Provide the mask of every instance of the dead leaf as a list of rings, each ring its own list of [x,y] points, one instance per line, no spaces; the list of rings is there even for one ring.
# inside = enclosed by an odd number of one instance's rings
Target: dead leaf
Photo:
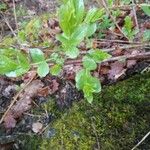
[[[48,96],[49,92],[49,87],[47,85],[46,87],[39,89],[38,94],[39,96],[43,96],[44,97]]]
[[[106,65],[100,67],[100,72],[99,73],[100,75],[104,75],[108,74],[108,73],[110,69],[110,67],[108,66],[104,66]]]
[[[52,83],[50,86],[50,94],[52,94],[56,92],[59,88],[59,84],[55,78],[54,80],[53,78]]]
[[[25,83],[26,83],[35,77],[37,73],[36,71],[29,71],[29,72],[25,74],[22,78],[22,79],[24,82]]]
[[[109,71],[108,76],[109,79],[113,80],[117,80],[119,76],[120,77],[123,73],[124,75],[124,70],[125,72],[124,68],[125,64],[121,62],[117,61],[115,62],[110,64],[111,68]]]
[[[112,55],[115,56],[119,56],[124,54],[124,52],[121,48],[120,49],[117,45],[115,49],[112,53]]]
[[[130,68],[136,64],[138,62],[135,60],[127,60],[127,66],[126,64],[127,68]]]
[[[21,93],[18,99],[18,100],[14,106],[12,106],[12,107],[8,112],[4,119],[4,125],[6,129],[10,129],[15,127],[18,117],[19,119],[23,114],[23,113],[27,111],[31,108],[32,98],[37,95],[39,88],[40,90],[43,86],[43,83],[39,80],[35,80],[31,82],[26,88],[23,93]]]
[[[63,72],[65,79],[70,80],[74,80],[75,78],[75,76],[78,71],[82,69],[81,65],[76,65],[70,64],[72,65],[66,65],[64,68],[64,72]]]

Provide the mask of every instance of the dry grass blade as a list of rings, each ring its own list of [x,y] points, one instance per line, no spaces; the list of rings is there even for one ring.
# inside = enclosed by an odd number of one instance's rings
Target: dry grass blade
[[[102,3],[106,11],[110,17],[111,19],[114,23],[123,36],[127,39],[129,38],[124,34],[122,30],[117,23],[115,19],[111,14],[111,10],[110,12],[108,5],[107,7],[107,4],[105,0],[101,0],[100,4],[101,3]]]
[[[147,138],[150,134],[150,130],[140,141],[139,143],[132,148],[132,150],[134,150]]]

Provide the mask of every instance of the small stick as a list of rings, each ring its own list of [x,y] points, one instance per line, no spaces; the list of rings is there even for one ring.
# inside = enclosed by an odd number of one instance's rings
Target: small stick
[[[131,7],[135,6],[136,8],[140,8],[142,6],[139,4],[133,4],[135,5],[132,4],[130,5],[120,5],[116,6],[116,5],[108,8],[111,9],[118,9],[118,8],[122,10],[131,10],[132,8]],[[98,1],[99,0],[97,0],[97,1]]]
[[[150,130],[141,140],[138,144],[134,146],[131,150],[135,150],[146,138],[150,135]]]
[[[103,61],[97,64],[105,63],[103,62],[109,62],[116,61],[122,59],[130,59],[128,60],[134,59],[138,59],[136,60],[141,59],[150,59],[150,52],[145,52],[147,53],[141,53],[129,55],[118,56],[116,57],[112,57]],[[75,60],[67,60],[64,65],[79,64],[83,63],[82,62],[82,59],[77,59]],[[53,63],[49,63],[49,66],[53,66],[55,64]],[[36,68],[35,64],[32,64],[34,68],[35,66]],[[88,52],[86,51],[83,53],[85,54]],[[109,51],[111,50],[113,49],[109,49]]]
[[[7,20],[6,19],[4,20],[7,25],[11,31],[15,38],[16,37],[17,37],[16,33],[14,31]]]
[[[139,26],[137,18],[136,10],[136,6],[135,5],[134,0],[132,0],[133,8],[132,6],[133,9],[134,17],[136,25],[137,30],[139,31]]]
[[[41,135],[49,126],[49,124],[45,126],[38,134]]]
[[[128,55],[122,56],[112,57],[101,62],[99,64],[106,62],[111,62],[123,59],[131,60],[134,59],[138,60],[139,59],[150,59],[150,52],[145,52],[147,53],[143,53]],[[76,64],[81,64],[82,62],[82,60],[80,59],[76,60],[70,60],[65,63],[65,65]],[[51,63],[50,65],[52,65]]]
[[[130,49],[138,47],[145,47],[150,45],[124,45],[126,46],[121,46],[118,48],[123,49]],[[101,50],[105,52],[110,52],[116,50],[115,46],[114,48],[102,49]],[[89,52],[85,51],[81,51],[80,54],[87,54]]]
[[[15,0],[11,0],[13,1],[13,9],[15,22],[17,31],[18,31],[19,27],[18,29],[17,17],[16,12]]]
[[[118,43],[122,43],[135,44],[145,44],[142,42],[136,42],[128,41],[120,40],[116,40],[102,39],[98,39],[94,42],[98,42],[97,43],[101,41],[106,42],[111,42]],[[148,44],[148,43],[144,43],[147,44]],[[149,44],[149,45],[150,45],[150,44]]]
[[[122,30],[117,23],[115,19],[111,14],[111,12],[107,6],[107,4],[105,0],[102,0],[103,5],[106,11],[116,26],[125,38],[128,39],[128,37],[124,34]]]

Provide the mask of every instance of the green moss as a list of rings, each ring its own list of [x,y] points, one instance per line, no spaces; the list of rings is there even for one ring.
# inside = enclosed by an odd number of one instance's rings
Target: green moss
[[[130,79],[123,82],[121,82],[114,86],[106,87],[105,86],[105,91],[103,93],[103,99],[108,99],[108,97],[112,99],[112,98],[116,100],[122,101],[124,100],[137,102],[142,101],[146,99],[148,100],[150,98],[146,98],[147,93],[148,94],[147,90],[148,92],[150,89],[150,81],[149,74],[144,74],[146,75],[138,75],[140,76],[130,78]]]
[[[149,128],[149,119],[150,104],[149,100],[150,82],[150,73],[145,75],[138,75],[129,79],[111,86],[105,86],[101,94],[95,95],[95,100],[92,105],[87,103],[87,101],[82,101],[74,104],[73,107],[68,110],[64,111],[61,115],[55,110],[59,116],[49,127],[45,132],[45,136],[49,130],[55,130],[54,134],[48,138],[49,137],[44,136],[37,144],[40,150],[47,150],[51,149],[56,150],[89,150],[99,148],[102,150],[121,150],[130,149],[148,132]],[[149,145],[147,140],[145,140],[138,149],[150,149],[150,145]],[[47,109],[48,111],[52,111],[51,109]]]
[[[9,37],[5,37],[0,43],[0,48],[9,48],[16,43],[16,38],[14,38],[7,36]]]

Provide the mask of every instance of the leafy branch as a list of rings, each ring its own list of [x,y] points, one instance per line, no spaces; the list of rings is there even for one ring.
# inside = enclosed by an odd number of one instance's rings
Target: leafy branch
[[[63,33],[56,35],[56,38],[59,42],[59,46],[55,47],[55,51],[48,56],[40,49],[36,48],[29,48],[28,54],[22,51],[17,49],[11,48],[0,49],[0,74],[5,75],[9,77],[15,77],[23,75],[31,69],[36,66],[38,75],[41,77],[45,77],[49,72],[52,75],[58,76],[62,70],[68,59],[75,60],[79,57],[83,67],[76,75],[75,80],[77,89],[83,91],[85,97],[90,104],[93,100],[93,93],[97,93],[101,91],[101,85],[99,79],[93,76],[92,72],[97,69],[97,64],[103,62],[107,59],[113,61],[118,59],[121,57],[126,58],[126,56],[123,56],[111,58],[107,51],[103,51],[95,48],[95,49],[90,47],[88,50],[83,53],[80,50],[80,45],[82,41],[86,42],[96,31],[98,27],[96,22],[101,19],[104,21],[107,18],[107,26],[110,22],[105,14],[103,8],[101,9],[93,8],[88,11],[85,10],[84,1],[82,0],[64,0],[63,5],[59,8],[58,13],[59,24]],[[135,35],[138,31],[133,28],[133,23],[131,17],[127,16],[124,21],[124,25],[122,30],[115,21],[115,18],[110,14],[112,13],[108,8],[106,2],[104,0],[103,4],[108,14],[120,31],[129,41],[124,42],[132,43]],[[19,38],[21,42],[26,41],[27,35],[30,35],[29,42],[38,37],[38,31],[41,27],[41,20],[35,19],[26,26],[25,31],[23,30],[19,31],[17,36],[14,32],[15,38]],[[149,16],[149,5],[142,4],[141,7],[144,12]],[[34,34],[30,34],[32,29]],[[148,52],[145,57],[149,56]],[[135,56],[128,56],[131,57],[137,57]],[[147,34],[146,37],[150,37]],[[118,42],[123,42],[121,41],[115,41]],[[105,24],[106,27],[106,21]],[[102,28],[102,26],[99,27]]]

